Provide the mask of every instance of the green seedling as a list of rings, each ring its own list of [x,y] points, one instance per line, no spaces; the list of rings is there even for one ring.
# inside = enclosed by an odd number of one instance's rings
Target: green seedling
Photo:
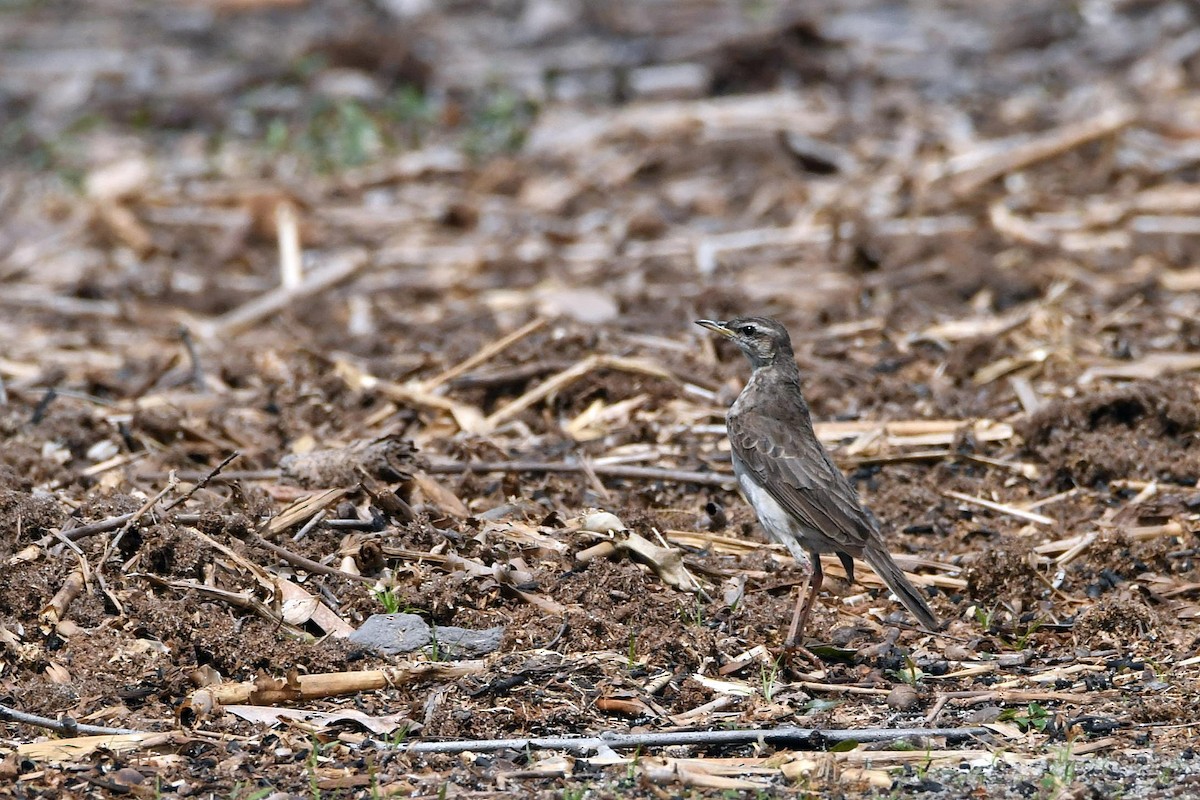
[[[889,670],[888,674],[898,680],[911,686],[918,686],[926,674],[915,663],[909,656],[905,656],[905,666],[898,670]]]
[[[760,670],[761,691],[764,698],[767,702],[772,702],[773,698],[778,687],[778,682],[780,667],[780,660],[776,659],[770,665],[764,664],[760,665]]]
[[[1042,733],[1051,721],[1052,715],[1046,708],[1035,702],[1030,702],[1025,709],[1005,709],[998,718],[1002,721],[1010,721],[1017,725],[1024,733],[1032,729]]]

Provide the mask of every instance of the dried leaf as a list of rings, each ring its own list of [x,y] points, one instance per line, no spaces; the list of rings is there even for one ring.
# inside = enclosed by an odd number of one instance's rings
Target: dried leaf
[[[418,471],[413,474],[414,483],[426,500],[434,505],[443,512],[455,517],[464,518],[470,516],[470,512],[466,505],[451,491],[440,483],[422,471]]]
[[[684,565],[681,550],[658,546],[636,533],[628,532],[623,539],[619,539],[615,543],[618,547],[627,551],[630,555],[648,566],[667,584],[681,591],[700,594],[704,593],[703,587]]]

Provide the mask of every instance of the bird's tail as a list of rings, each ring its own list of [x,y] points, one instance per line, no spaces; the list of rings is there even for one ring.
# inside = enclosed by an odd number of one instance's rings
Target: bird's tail
[[[911,614],[916,617],[928,631],[937,631],[940,627],[939,622],[922,596],[907,578],[888,552],[881,547],[868,545],[862,553],[862,557],[880,577],[891,591],[896,594],[902,603]]]

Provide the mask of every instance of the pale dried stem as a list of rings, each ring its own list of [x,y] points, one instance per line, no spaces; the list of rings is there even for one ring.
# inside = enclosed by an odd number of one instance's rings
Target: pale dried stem
[[[280,270],[280,286],[284,291],[294,292],[303,282],[302,255],[296,205],[291,200],[282,199],[275,206],[275,217]]]
[[[968,197],[981,187],[996,178],[1063,154],[1097,139],[1116,133],[1136,121],[1139,115],[1132,109],[1125,106],[1107,109],[1091,119],[1065,125],[1035,136],[983,143],[977,150],[953,158],[946,166],[946,173],[952,176],[951,182],[952,190],[961,199]]]
[[[538,317],[483,348],[479,352],[432,378],[419,384],[418,389],[424,393],[430,393],[442,385],[451,381],[468,371],[484,363],[541,328],[547,323],[547,319]]]
[[[483,660],[451,662],[411,662],[374,670],[309,674],[291,674],[285,679],[262,677],[252,681],[227,683],[195,690],[185,701],[185,707],[193,713],[207,714],[223,705],[236,704],[275,705],[398,687],[429,680],[449,680],[480,673],[486,668]]]
[[[571,367],[553,376],[489,415],[484,421],[485,430],[493,430],[500,424],[515,417],[534,404],[554,394],[590,372],[599,369],[612,369],[652,376],[675,383],[679,382],[676,376],[652,362],[642,359],[620,357],[601,354],[597,354],[588,357]]]
[[[204,339],[211,340],[236,334],[281,311],[297,300],[323,292],[351,278],[370,263],[369,255],[363,250],[355,250],[334,256],[323,266],[311,271],[301,284],[291,288],[281,287],[270,291],[215,319],[197,324],[196,328]]]
[[[955,491],[942,491],[944,496],[962,501],[1040,525],[1052,526],[1057,524],[1054,519],[1016,506],[1003,504]]]

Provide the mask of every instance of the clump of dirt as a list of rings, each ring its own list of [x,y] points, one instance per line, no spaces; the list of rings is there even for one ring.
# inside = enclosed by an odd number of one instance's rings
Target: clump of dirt
[[[643,394],[658,398],[672,397],[677,391],[672,384],[661,378],[621,372],[613,370],[597,370],[572,384],[556,395],[552,410],[556,415],[568,419],[575,417],[598,400],[611,405]]]
[[[1131,708],[1130,715],[1135,722],[1144,723],[1167,723],[1185,720],[1194,719],[1200,707],[1200,703],[1194,695],[1188,698],[1172,697],[1138,698]]]
[[[1083,611],[1075,622],[1074,629],[1075,638],[1079,643],[1089,646],[1123,646],[1134,640],[1149,638],[1157,638],[1158,624],[1157,616],[1152,609],[1139,599],[1127,595],[1106,597]]]
[[[1182,560],[1171,558],[1171,554],[1179,549],[1179,544],[1170,537],[1161,537],[1145,541],[1134,541],[1119,530],[1102,532],[1089,549],[1087,559],[1081,561],[1071,572],[1072,579],[1102,584],[1111,584],[1118,580],[1131,580],[1146,572],[1170,574],[1183,564]]]
[[[170,575],[182,578],[199,580],[203,578],[202,571],[203,565],[211,561],[211,549],[206,546],[202,546],[195,536],[183,533],[173,526],[157,525],[141,531],[142,546],[141,553],[143,564],[154,573],[160,575]]]
[[[41,537],[51,529],[59,527],[65,518],[65,514],[54,499],[47,495],[38,495],[6,488],[0,488],[0,542],[17,544]]]
[[[39,708],[43,713],[50,714],[69,711],[78,701],[78,696],[72,687],[53,683],[40,677],[23,682],[14,682],[9,690],[14,701],[22,706]],[[30,728],[35,736],[43,733],[40,729]]]
[[[474,606],[482,601],[484,593],[478,586],[479,581],[461,571],[448,573],[437,572],[430,570],[417,582],[409,587],[401,584],[404,600],[415,608],[428,612],[431,620],[436,624],[457,624],[457,615],[461,608]]]
[[[167,445],[184,438],[184,429],[185,415],[180,411],[168,405],[162,405],[144,409],[138,409],[134,415],[130,427],[133,432],[151,437],[160,444]]]
[[[567,636],[572,649],[617,651],[623,653],[630,651],[655,663],[684,663],[693,667],[699,663],[699,653],[707,652],[712,646],[716,632],[706,624],[708,609],[695,609],[695,599],[667,590],[656,577],[626,561],[603,561],[589,565],[586,569],[565,574],[553,588],[553,596],[560,602],[584,609],[586,613],[573,615]],[[603,615],[589,611],[601,608],[607,609]]]
[[[957,343],[945,356],[945,373],[960,382],[968,382],[979,369],[997,360],[1005,354],[1007,342],[997,337],[978,337]]]
[[[35,485],[24,476],[9,466],[0,465],[0,489],[11,490],[19,490],[27,493]]]
[[[990,605],[1020,601],[1027,606],[1032,605],[1045,592],[1045,585],[1030,560],[1031,555],[1027,546],[1021,543],[1014,543],[992,548],[988,548],[974,558],[966,571],[967,593],[973,600]]]
[[[0,569],[0,614],[10,614],[19,619],[43,607],[59,589],[75,565],[64,560],[23,562]]]
[[[1196,447],[1194,433],[1200,426],[1200,407],[1195,384],[1182,378],[1130,383],[1092,395],[1054,402],[1030,417],[1022,431],[1028,451],[1044,460],[1052,468],[1048,475],[1061,488],[1102,485],[1113,479],[1160,479],[1183,484],[1194,484],[1200,476],[1200,447]]]
[[[28,489],[36,485],[70,481],[71,473],[56,461],[43,455],[42,446],[18,436],[3,439],[3,447],[0,451],[0,464],[6,477],[0,477],[0,483],[16,489]]]
[[[370,477],[389,482],[408,481],[411,477],[410,469],[414,458],[415,448],[410,440],[392,436],[372,441],[359,441],[347,447],[324,449],[286,455],[279,462],[284,478],[303,487],[353,486],[361,479],[360,471]]]
[[[177,663],[186,668],[196,665],[210,665],[230,679],[250,678],[259,670],[275,672],[281,669],[296,669],[302,672],[322,672],[343,670],[352,660],[349,655],[357,649],[346,640],[331,638],[316,643],[281,637],[276,623],[260,618],[249,618],[237,624],[222,605],[197,600],[196,595],[188,594],[178,598],[136,593],[127,605],[127,612],[140,621],[146,633],[161,641],[179,656]]]
[[[929,542],[931,536],[943,536],[953,531],[958,514],[954,512],[952,502],[940,493],[948,488],[969,492],[977,491],[975,485],[962,485],[961,477],[945,465],[939,465],[933,471],[909,464],[888,465],[886,473],[881,480],[871,472],[865,481],[856,480],[864,470],[850,475],[864,501],[880,520],[890,546],[897,550],[902,550],[905,534],[920,536],[916,541],[918,550]]]
[[[115,491],[92,491],[83,499],[75,513],[78,518],[85,522],[99,521],[118,516],[135,512],[141,507],[142,503],[130,495]]]

